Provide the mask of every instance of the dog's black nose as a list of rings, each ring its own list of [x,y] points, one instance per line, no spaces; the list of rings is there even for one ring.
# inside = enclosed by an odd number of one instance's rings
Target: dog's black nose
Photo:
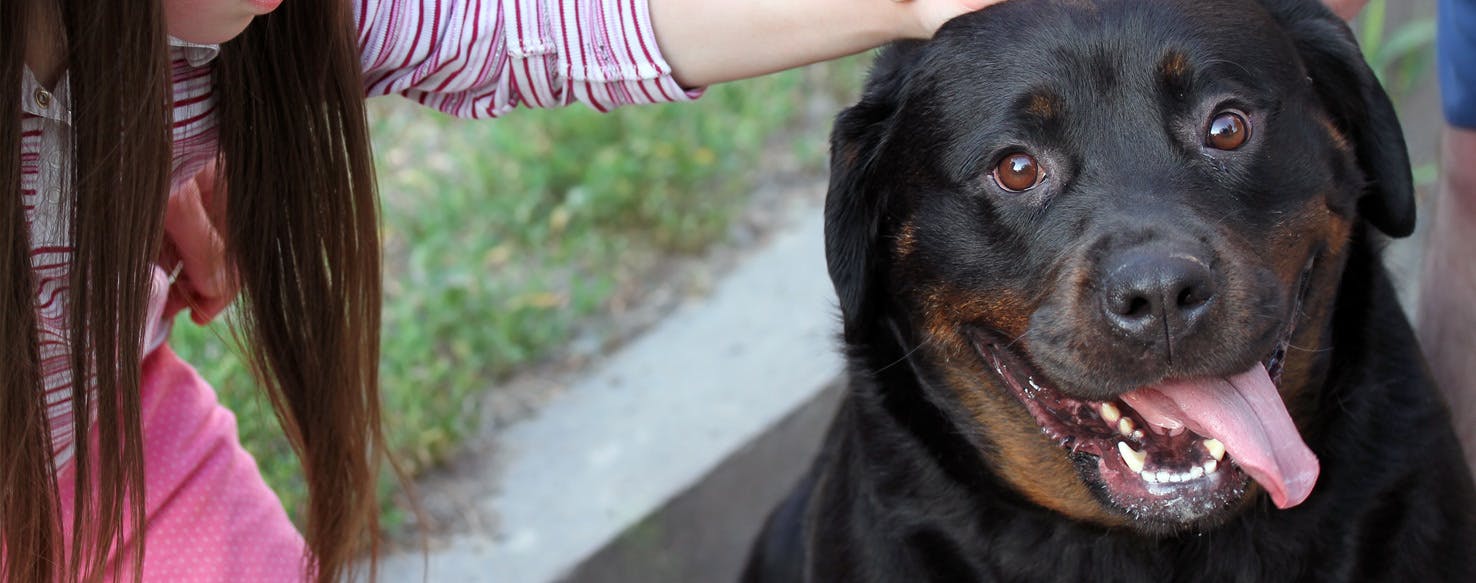
[[[1172,342],[1187,333],[1207,310],[1215,294],[1214,276],[1206,261],[1192,254],[1154,249],[1133,249],[1116,254],[1102,265],[1101,289],[1103,310],[1108,324],[1146,342],[1161,340]]]

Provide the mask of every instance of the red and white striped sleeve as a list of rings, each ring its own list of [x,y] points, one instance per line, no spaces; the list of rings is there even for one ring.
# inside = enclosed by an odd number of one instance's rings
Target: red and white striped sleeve
[[[683,89],[671,75],[671,68],[658,50],[646,0],[358,0],[358,28],[367,95],[399,94],[452,115],[470,118],[496,117],[520,105],[530,107],[556,107],[579,101],[603,112],[622,105],[693,100],[701,91]]]

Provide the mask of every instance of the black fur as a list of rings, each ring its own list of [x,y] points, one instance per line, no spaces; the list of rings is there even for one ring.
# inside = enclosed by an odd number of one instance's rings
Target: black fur
[[[746,582],[1047,581],[1476,581],[1476,489],[1377,251],[1383,235],[1403,236],[1414,228],[1414,202],[1408,160],[1393,107],[1363,62],[1348,28],[1313,0],[1102,0],[1014,0],[948,23],[933,42],[895,45],[880,56],[861,102],[840,115],[833,134],[832,175],[826,207],[827,257],[843,315],[851,388],[810,473],[769,519],[744,576]],[[1076,253],[1103,229],[1170,228],[1192,233],[1207,221],[1261,243],[1296,206],[1332,190],[1326,205],[1353,225],[1341,265],[1320,266],[1313,293],[1335,298],[1327,320],[1308,324],[1328,345],[1307,355],[1314,384],[1292,408],[1306,441],[1321,461],[1322,473],[1312,496],[1302,505],[1279,511],[1261,494],[1220,521],[1164,532],[1079,521],[1030,501],[988,464],[997,448],[981,435],[934,363],[914,354],[930,340],[912,296],[918,286],[940,281],[986,296],[1018,292],[1046,306],[1064,254]],[[1184,50],[1199,76],[1236,75],[1268,119],[1263,149],[1208,161],[1176,140],[1172,121],[1195,104],[1175,102],[1174,81],[1155,78],[1153,68],[1167,49]],[[1002,197],[979,185],[1005,144],[1050,143],[1048,156],[1064,170],[1038,202]],[[1267,342],[1239,331],[1213,336],[1216,356],[1165,365],[1155,373],[1232,373]],[[1069,121],[1022,126],[1002,122],[1001,112],[1019,110],[1018,97],[1047,86],[1057,89]],[[913,252],[927,267],[901,266],[892,250],[904,221],[917,221],[931,233]],[[1342,164],[1312,117],[1322,113],[1353,143],[1351,161]],[[1104,361],[1094,374],[1132,386],[1134,372]],[[1258,249],[1244,262],[1269,265],[1283,249]],[[1063,373],[1072,394],[1094,391]],[[1268,305],[1289,304],[1284,298],[1254,296]]]

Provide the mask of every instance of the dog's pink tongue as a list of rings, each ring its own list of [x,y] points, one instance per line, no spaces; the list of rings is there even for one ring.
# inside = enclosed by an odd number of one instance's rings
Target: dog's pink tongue
[[[1258,363],[1250,370],[1230,377],[1173,381],[1123,394],[1122,398],[1148,422],[1170,428],[1186,425],[1197,434],[1220,440],[1238,465],[1267,490],[1278,507],[1284,509],[1299,505],[1310,494],[1320,471],[1319,462],[1301,438],[1264,366]]]

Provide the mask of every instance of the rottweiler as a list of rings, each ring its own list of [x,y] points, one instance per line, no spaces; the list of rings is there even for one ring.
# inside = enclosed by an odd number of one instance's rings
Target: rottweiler
[[[1096,581],[1476,581],[1476,494],[1451,426],[1378,253],[1389,237],[1407,236],[1416,224],[1411,170],[1396,113],[1346,25],[1315,0],[1013,0],[952,21],[930,41],[895,44],[878,57],[860,101],[839,115],[832,137],[831,179],[824,212],[827,261],[842,317],[850,387],[811,471],[770,516],[743,577],[749,582]]]

